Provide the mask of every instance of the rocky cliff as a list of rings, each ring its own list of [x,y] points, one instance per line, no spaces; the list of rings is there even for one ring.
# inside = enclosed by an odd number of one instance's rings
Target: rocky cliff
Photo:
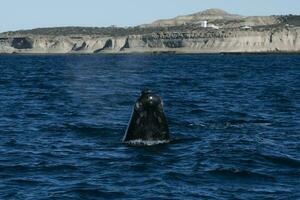
[[[62,28],[40,29],[25,31],[11,32],[0,34],[0,53],[116,53],[149,52],[166,52],[189,53],[208,53],[231,52],[300,52],[300,28],[299,24],[300,18],[297,16],[292,16],[250,17],[244,18],[238,15],[229,14],[223,11],[214,9],[187,16],[178,17],[173,19],[193,22],[191,23],[169,26],[170,20],[165,27],[161,24],[165,21],[155,22],[149,26],[129,28]],[[205,19],[212,20],[216,23],[223,24],[219,29],[209,28],[205,28],[198,26],[196,22]],[[242,25],[252,26],[245,29]]]
[[[283,28],[285,29],[267,30],[215,30],[203,32],[192,31],[183,33],[177,32],[164,32],[140,35],[133,35],[118,37],[84,36],[29,36],[0,37],[0,53],[121,53],[144,52],[166,52],[191,53],[200,53],[235,52],[295,52],[300,51],[300,28]]]

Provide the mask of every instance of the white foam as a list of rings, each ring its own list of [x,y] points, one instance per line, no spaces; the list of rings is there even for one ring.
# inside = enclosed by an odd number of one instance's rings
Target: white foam
[[[126,144],[138,146],[150,146],[162,144],[168,143],[171,141],[169,140],[158,140],[152,141],[146,140],[142,140],[138,139],[140,140],[132,140],[124,142]]]

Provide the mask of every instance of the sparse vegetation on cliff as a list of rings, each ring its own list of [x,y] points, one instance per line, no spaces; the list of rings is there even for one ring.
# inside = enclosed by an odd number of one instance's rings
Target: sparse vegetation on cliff
[[[29,30],[24,30],[8,32],[3,33],[3,35],[11,36],[20,35],[42,35],[59,36],[82,35],[108,36],[112,36],[116,37],[116,36],[139,35],[155,33],[164,32],[181,32],[190,30],[199,29],[204,30],[203,28],[195,26],[187,25],[182,26],[162,27],[150,27],[144,28],[136,26],[137,27],[130,27],[126,28],[122,27],[62,27],[44,28],[40,28]]]

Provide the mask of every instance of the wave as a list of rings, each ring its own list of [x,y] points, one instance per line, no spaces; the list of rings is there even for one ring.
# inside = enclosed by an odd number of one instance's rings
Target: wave
[[[24,185],[38,185],[43,184],[43,182],[38,180],[36,180],[29,178],[18,178],[14,179],[10,179],[9,182],[12,182],[10,183],[21,185],[19,184]]]
[[[48,165],[44,165],[40,164],[42,165],[37,166],[35,170],[37,170],[47,172],[51,172],[68,171],[77,171],[82,168],[71,164],[60,164]]]
[[[165,144],[170,143],[170,140],[158,140],[154,141],[144,140],[129,140],[131,141],[123,142],[126,144],[132,146],[151,146]]]
[[[17,164],[13,165],[0,165],[0,169],[1,171],[12,172],[25,172],[30,170],[31,168],[31,166],[23,164]]]
[[[257,119],[252,120],[236,119],[227,119],[229,120],[211,121],[204,122],[198,123],[196,123],[188,124],[193,127],[194,126],[207,127],[213,129],[222,129],[233,128],[233,127],[237,128],[241,128],[246,126],[257,125],[268,126],[272,124],[272,122],[267,120]]]
[[[191,114],[201,114],[207,112],[206,110],[198,109],[194,109],[189,112]]]
[[[173,144],[181,144],[181,143],[185,144],[190,142],[194,143],[192,142],[196,142],[202,140],[196,137],[186,137],[182,136],[184,137],[177,137],[170,140],[170,143]]]
[[[50,197],[55,198],[65,198],[70,199],[68,198],[74,199],[74,198],[79,196],[81,198],[85,197],[90,199],[91,197],[95,197],[100,198],[98,197],[107,198],[120,198],[126,195],[124,194],[126,193],[119,191],[114,191],[102,190],[98,189],[99,187],[100,186],[86,184],[82,184],[82,185],[72,187],[66,191],[62,192],[57,192],[53,195]]]
[[[77,133],[82,134],[87,134],[90,136],[94,136],[106,134],[108,133],[109,135],[113,133],[118,133],[120,130],[117,128],[107,126],[109,127],[107,127],[99,126],[91,124],[69,124],[68,123],[67,128]]]
[[[207,172],[215,175],[219,175],[228,177],[239,178],[245,178],[262,179],[267,180],[276,181],[275,177],[268,175],[256,172],[249,171],[247,170],[243,170],[232,168],[216,168],[218,169],[208,170]]]
[[[262,157],[269,161],[270,161],[275,164],[284,165],[291,167],[299,168],[300,166],[300,160],[299,160],[285,156],[268,155],[262,154],[261,154]]]

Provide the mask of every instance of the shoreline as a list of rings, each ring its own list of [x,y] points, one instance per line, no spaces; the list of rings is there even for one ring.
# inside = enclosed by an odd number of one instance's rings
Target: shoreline
[[[300,55],[300,51],[288,51],[258,52],[165,52],[163,51],[159,52],[153,51],[155,52],[150,52],[144,51],[146,52],[118,52],[110,53],[112,52],[92,53],[81,53],[83,52],[77,53],[72,52],[68,53],[28,53],[24,52],[20,53],[0,53],[0,56],[18,55],[25,56],[48,56],[73,55],[89,55],[94,56],[99,55],[272,55],[276,54],[289,55]]]

